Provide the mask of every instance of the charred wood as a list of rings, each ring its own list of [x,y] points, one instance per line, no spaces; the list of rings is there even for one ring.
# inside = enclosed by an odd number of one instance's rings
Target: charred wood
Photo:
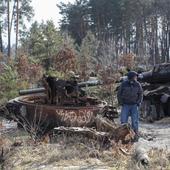
[[[128,125],[122,125],[116,128],[114,127],[112,127],[112,131],[104,132],[106,131],[100,131],[95,129],[84,127],[83,128],[79,127],[58,127],[54,128],[54,133],[65,133],[70,135],[74,134],[81,135],[85,136],[89,138],[94,139],[101,141],[106,141],[115,140],[115,142],[119,142],[121,140],[123,142],[128,142],[132,140],[134,136],[133,132]],[[127,140],[127,136],[129,137]],[[110,131],[110,126],[109,129]]]
[[[95,130],[91,128],[83,127],[84,128],[78,127],[65,127],[61,126],[63,127],[58,127],[54,128],[54,133],[62,132],[66,133],[70,135],[73,134],[82,135],[92,139],[101,140],[102,140],[109,137],[109,133],[107,132],[100,132]]]

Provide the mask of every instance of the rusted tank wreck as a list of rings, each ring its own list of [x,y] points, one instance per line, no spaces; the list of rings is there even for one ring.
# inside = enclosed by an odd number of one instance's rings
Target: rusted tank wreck
[[[57,127],[63,126],[68,127],[94,127],[98,130],[103,131],[103,129],[99,129],[104,126],[109,122],[103,123],[100,127],[96,128],[99,119],[96,119],[97,115],[109,118],[113,122],[113,118],[117,116],[116,108],[107,105],[107,103],[96,98],[88,96],[83,88],[87,86],[95,86],[101,83],[97,81],[78,82],[75,78],[70,80],[66,80],[58,79],[54,77],[43,77],[42,81],[44,86],[41,88],[26,90],[20,90],[20,96],[12,100],[7,103],[7,108],[10,114],[9,114],[11,118],[17,120],[21,124],[25,123],[28,128],[26,129],[29,131],[33,128],[38,128],[38,133],[43,134]],[[109,131],[110,129],[104,127],[105,129],[104,131]],[[117,127],[113,125],[112,130]]]

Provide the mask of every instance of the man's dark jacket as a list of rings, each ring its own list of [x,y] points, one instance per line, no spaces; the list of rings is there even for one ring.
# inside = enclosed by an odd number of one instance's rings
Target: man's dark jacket
[[[134,104],[140,105],[141,101],[142,103],[143,95],[143,91],[141,86],[139,82],[134,80],[132,81],[126,80],[125,82],[124,80],[118,90],[117,99],[118,97],[118,102],[120,105],[127,104],[131,105]]]

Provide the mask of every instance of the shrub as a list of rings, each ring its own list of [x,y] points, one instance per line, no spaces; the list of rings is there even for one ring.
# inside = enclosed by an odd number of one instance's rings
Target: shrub
[[[16,96],[17,96],[18,92],[17,81],[17,73],[14,67],[9,65],[6,65],[4,64],[3,72],[0,75],[0,104],[4,104],[4,102]]]

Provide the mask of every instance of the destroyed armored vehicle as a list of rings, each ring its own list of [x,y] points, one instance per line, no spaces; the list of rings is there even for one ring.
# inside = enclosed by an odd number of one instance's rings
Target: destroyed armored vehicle
[[[91,97],[86,94],[84,87],[89,86],[95,86],[100,84],[100,81],[95,81],[79,82],[75,79],[70,80],[66,80],[58,79],[54,77],[47,77],[43,76],[42,81],[43,87],[34,89],[22,90],[19,92],[20,96],[14,99],[10,100],[7,104],[7,108],[12,118],[17,119],[21,124],[27,122],[26,124],[35,124],[41,129],[42,133],[44,133],[55,127],[63,126],[68,127],[91,127],[94,125],[97,114],[101,114],[104,117],[108,117],[109,119],[113,118],[117,116],[117,112],[115,108],[107,105],[107,103],[96,98]]]
[[[143,118],[146,118],[151,121],[157,120],[164,117],[169,116],[170,116],[170,63],[165,63],[167,64],[163,64],[155,65],[153,69],[153,70],[146,72],[141,73],[138,78],[142,85],[144,92],[144,99],[141,107],[142,115]]]
[[[142,83],[141,84],[143,89],[143,100],[142,104],[140,108],[141,112],[141,118],[151,121],[158,120],[161,118],[168,116],[170,116],[170,63],[162,63],[164,64],[159,64],[154,66],[152,70],[145,72],[139,73],[138,76],[138,81]],[[121,77],[120,82],[123,81],[127,80],[127,76],[123,76],[125,77]]]

